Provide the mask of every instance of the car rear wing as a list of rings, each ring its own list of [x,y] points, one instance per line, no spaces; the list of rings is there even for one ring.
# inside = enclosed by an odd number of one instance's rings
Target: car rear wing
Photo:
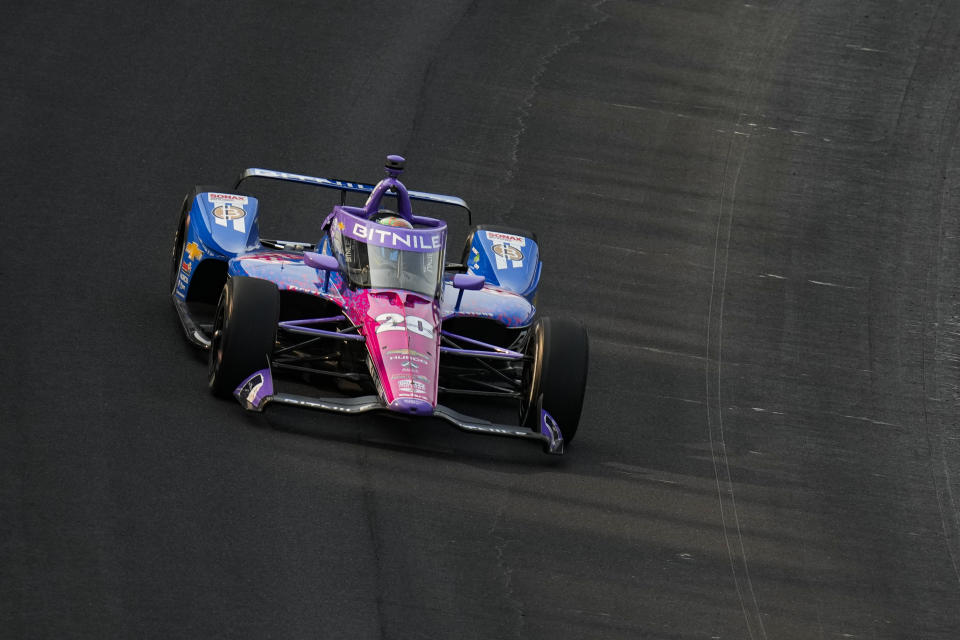
[[[346,192],[371,194],[376,186],[366,184],[321,177],[316,177],[258,168],[246,168],[234,185],[235,190],[240,188],[241,183],[250,178],[260,178],[281,180],[340,190],[341,194],[341,204],[345,204]],[[466,202],[460,197],[408,190],[408,195],[412,199],[455,206],[464,210],[468,218],[468,223],[472,228],[472,214]]]

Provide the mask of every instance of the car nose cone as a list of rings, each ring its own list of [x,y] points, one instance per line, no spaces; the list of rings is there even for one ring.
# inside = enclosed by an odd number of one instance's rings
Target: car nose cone
[[[425,416],[433,415],[433,406],[428,402],[416,398],[402,397],[394,400],[388,407],[391,411],[410,415]]]

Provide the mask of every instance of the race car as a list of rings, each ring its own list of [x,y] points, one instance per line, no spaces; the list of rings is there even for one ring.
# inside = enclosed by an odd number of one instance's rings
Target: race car
[[[542,268],[536,234],[516,228],[473,224],[468,204],[459,197],[408,190],[400,180],[406,160],[393,154],[386,161],[386,176],[376,185],[255,168],[246,169],[231,190],[197,187],[185,197],[172,251],[169,286],[173,303],[189,342],[209,351],[208,384],[213,395],[236,398],[245,409],[259,412],[272,402],[348,414],[383,411],[413,418],[438,418],[471,433],[520,438],[540,442],[547,453],[562,454],[577,432],[588,377],[588,336],[581,322],[538,316],[535,304]],[[340,201],[322,221],[318,243],[259,238],[259,200],[240,186],[254,179],[304,184],[340,191]],[[427,202],[465,212],[470,229],[460,263],[446,263],[447,222],[413,212],[413,202]],[[518,418],[514,425],[466,415],[447,406],[459,396],[517,404]],[[366,194],[363,206],[347,205],[348,194]],[[309,392],[281,391],[286,380]]]

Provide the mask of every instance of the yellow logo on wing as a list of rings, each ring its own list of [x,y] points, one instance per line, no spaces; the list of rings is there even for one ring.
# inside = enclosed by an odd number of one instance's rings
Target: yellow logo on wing
[[[185,251],[191,260],[196,260],[203,255],[203,251],[199,247],[197,243],[193,242],[186,245]]]

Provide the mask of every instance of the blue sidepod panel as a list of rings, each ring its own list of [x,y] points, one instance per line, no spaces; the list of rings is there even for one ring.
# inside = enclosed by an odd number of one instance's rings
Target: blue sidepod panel
[[[209,250],[226,258],[257,249],[260,245],[257,219],[258,209],[258,201],[253,197],[235,194],[205,192],[196,195],[190,213],[190,225],[198,240]]]
[[[216,260],[224,262],[237,255],[260,248],[258,222],[258,200],[249,196],[220,192],[203,192],[195,194],[187,214],[183,253],[180,257],[180,268],[174,296],[184,301],[198,266],[206,260]]]
[[[489,229],[478,229],[474,234],[471,247],[466,258],[468,273],[485,276],[487,282],[497,287],[517,293],[532,302],[538,287],[542,265],[539,259],[539,250],[536,242],[531,238],[511,233]]]

